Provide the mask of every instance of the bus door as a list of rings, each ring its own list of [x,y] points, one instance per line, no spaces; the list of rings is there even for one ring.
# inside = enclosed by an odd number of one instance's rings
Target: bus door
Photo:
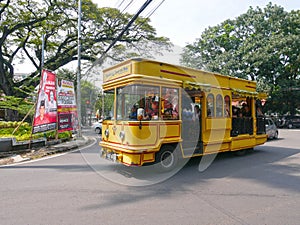
[[[185,157],[190,157],[197,154],[202,154],[203,150],[202,133],[201,134],[202,120],[202,95],[200,90],[186,90],[182,92],[182,125],[181,136],[183,140],[181,144],[182,149]]]

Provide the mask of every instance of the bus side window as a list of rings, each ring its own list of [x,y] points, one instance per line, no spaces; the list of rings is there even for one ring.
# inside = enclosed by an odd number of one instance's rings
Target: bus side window
[[[223,99],[221,94],[218,94],[216,97],[216,116],[219,117],[223,117]]]
[[[179,118],[178,111],[178,103],[179,93],[178,89],[174,88],[162,88],[162,97],[163,95],[161,102],[161,115],[162,119],[166,120],[171,119],[177,119]]]
[[[212,94],[208,94],[207,99],[207,117],[214,117],[214,95]]]
[[[224,113],[225,117],[230,117],[230,104],[231,106],[230,99],[230,98],[227,94],[224,98]]]

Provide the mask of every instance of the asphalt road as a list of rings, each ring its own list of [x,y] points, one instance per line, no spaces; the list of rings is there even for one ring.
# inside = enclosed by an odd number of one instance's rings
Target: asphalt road
[[[144,168],[130,168],[113,164],[98,157],[99,148],[97,141],[84,149],[74,152],[46,159],[0,168],[0,206],[0,224],[70,224],[74,225],[79,224],[187,224],[260,224],[299,224],[300,218],[299,210],[300,200],[300,130],[280,130],[279,140],[271,141],[242,157],[237,157],[227,153],[218,155],[210,166],[202,172],[198,171],[200,159],[191,159],[176,175],[151,173]],[[92,132],[85,135],[93,135],[99,140]]]

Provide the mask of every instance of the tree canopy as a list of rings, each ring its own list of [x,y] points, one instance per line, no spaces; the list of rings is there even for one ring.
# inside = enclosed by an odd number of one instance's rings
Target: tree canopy
[[[259,91],[269,91],[270,95],[267,106],[273,112],[296,114],[296,107],[300,107],[300,93],[299,89],[300,83],[300,10],[288,12],[282,7],[270,3],[263,9],[250,7],[247,12],[232,20],[227,20],[216,26],[207,28],[197,40],[193,43],[185,46],[181,59],[181,63],[194,68],[203,69],[227,75],[254,80],[258,81],[258,87]]]
[[[1,32],[0,37],[0,91],[8,96],[23,97],[27,97],[28,95],[39,82],[41,66],[42,42],[42,35],[44,35],[45,45],[45,53],[44,68],[54,71],[77,59],[77,26],[78,10],[77,1],[53,0],[13,0],[4,0],[0,2],[0,28]],[[90,0],[82,0],[81,44],[81,57],[83,61],[90,63],[94,62],[106,49],[109,45],[127,25],[133,15],[126,13],[121,13],[118,9],[110,8],[99,8]],[[108,54],[106,57],[121,61],[128,57],[138,56],[143,55],[149,58],[155,52],[159,52],[162,48],[169,50],[171,46],[168,38],[162,37],[158,37],[155,30],[150,24],[150,18],[139,17]],[[26,78],[18,81],[14,80],[15,65],[20,63],[26,59],[30,60],[36,69],[31,75]]]

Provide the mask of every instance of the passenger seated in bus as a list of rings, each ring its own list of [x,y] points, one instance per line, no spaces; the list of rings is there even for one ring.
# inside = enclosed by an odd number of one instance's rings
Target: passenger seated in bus
[[[172,104],[169,100],[165,99],[162,102],[162,118],[167,119],[172,119],[173,112],[173,108]]]
[[[132,120],[137,120],[137,106],[135,105],[134,104],[131,110],[131,114],[130,112],[129,118]]]
[[[263,113],[261,108],[259,106],[256,111],[256,115],[259,116],[263,116]]]
[[[148,108],[143,119],[146,120],[157,120],[158,118],[158,102],[154,101],[155,102],[151,102],[151,107]]]
[[[258,117],[263,116],[263,113],[261,104],[260,100],[256,100],[256,116]]]
[[[182,118],[185,120],[192,120],[193,116],[193,114],[191,110],[191,109],[184,108],[182,111]]]
[[[199,105],[195,105],[194,107],[194,111],[193,120],[194,121],[200,120],[201,116],[200,113],[200,109]]]
[[[211,117],[212,115],[211,109],[207,109],[207,117]]]
[[[238,113],[238,117],[243,118],[244,117],[243,114],[242,110],[239,110]]]
[[[232,108],[232,115],[233,113],[232,117],[239,117],[239,110],[240,112],[239,108],[233,105]]]
[[[159,105],[158,101],[154,101],[153,103],[152,101],[151,107],[150,116],[151,118],[149,119],[156,120],[158,119],[158,103]]]
[[[179,118],[179,114],[176,108],[174,109],[173,107],[172,112],[172,119],[178,119]]]
[[[166,119],[172,119],[173,111],[173,109],[171,108],[166,108],[164,109],[163,118]]]
[[[172,112],[172,117],[173,119],[177,119],[179,118],[179,114],[178,111],[179,113],[178,106],[178,97],[179,96],[175,95],[172,100],[172,107],[173,105]]]
[[[224,116],[226,117],[230,117],[230,110],[227,106],[224,110]]]
[[[227,94],[227,97],[226,95],[224,99],[225,103],[224,112],[225,117],[230,117],[230,98]]]
[[[251,117],[251,112],[249,106],[245,103],[243,104],[242,113],[243,117]]]

